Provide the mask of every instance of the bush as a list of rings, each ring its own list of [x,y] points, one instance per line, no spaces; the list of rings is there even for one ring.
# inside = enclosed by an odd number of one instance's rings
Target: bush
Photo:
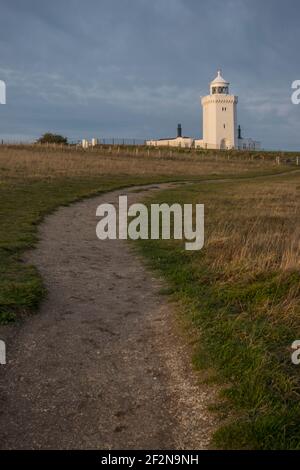
[[[68,144],[68,142],[67,138],[60,135],[50,133],[46,133],[41,137],[39,138],[37,142],[43,144],[47,143],[54,144],[64,144],[64,145]]]

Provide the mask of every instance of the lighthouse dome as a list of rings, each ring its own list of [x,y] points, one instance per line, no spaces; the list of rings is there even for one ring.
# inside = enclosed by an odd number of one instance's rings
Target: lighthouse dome
[[[221,70],[218,70],[217,75],[217,77],[211,82],[210,87],[211,94],[228,94],[229,92],[229,82],[224,79],[221,74]]]

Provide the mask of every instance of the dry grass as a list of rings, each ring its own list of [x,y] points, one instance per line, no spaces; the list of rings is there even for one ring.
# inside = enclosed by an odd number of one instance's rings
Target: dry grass
[[[245,183],[237,190],[227,188],[222,194],[222,201],[217,198],[212,198],[209,204],[210,222],[207,228],[207,255],[211,258],[212,264],[215,268],[221,270],[231,276],[240,276],[242,272],[255,273],[270,271],[279,271],[296,270],[300,268],[300,211],[298,198],[299,194],[299,176],[285,180],[266,181],[262,184]]]
[[[121,150],[109,148],[101,150],[96,149],[87,151],[66,149],[57,149],[34,147],[0,146],[0,175],[6,177],[37,178],[76,177],[91,177],[106,175],[112,175],[143,176],[148,175],[194,177],[206,175],[217,175],[250,174],[254,172],[269,171],[277,171],[281,169],[272,161],[244,161],[236,159],[228,160],[222,154],[209,157],[183,153],[172,153],[172,157],[167,151],[160,153],[155,149],[148,154],[146,150],[139,150],[139,154],[135,155],[135,150]]]

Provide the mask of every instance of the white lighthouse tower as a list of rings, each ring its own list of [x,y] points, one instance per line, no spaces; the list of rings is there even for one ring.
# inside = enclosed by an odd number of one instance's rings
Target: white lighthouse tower
[[[237,122],[237,109],[238,97],[229,94],[229,83],[222,77],[220,69],[215,79],[210,84],[210,94],[202,98],[201,102],[203,107],[203,136],[202,147],[209,149],[232,149],[238,147]]]

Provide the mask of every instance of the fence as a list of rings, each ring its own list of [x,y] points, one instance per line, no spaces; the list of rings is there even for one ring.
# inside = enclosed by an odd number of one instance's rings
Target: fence
[[[145,145],[146,141],[145,139],[133,138],[108,137],[102,137],[98,138],[94,138],[101,144],[106,145],[111,145],[134,146],[141,146]],[[25,142],[14,140],[5,141],[4,138],[0,140],[1,145],[33,145],[34,142]],[[82,139],[68,138],[69,145],[82,145]],[[50,145],[55,145],[54,143]]]
[[[146,146],[144,140],[140,139],[106,138],[98,139],[97,145],[86,148],[82,148],[82,141],[75,141],[71,142],[67,145],[63,144],[41,144],[25,142],[11,142],[0,141],[3,147],[16,147],[20,148],[21,146],[38,150],[59,150],[64,152],[73,151],[93,152],[101,154],[102,151],[104,155],[134,157],[138,156],[143,157],[156,157],[167,160],[184,160],[192,158],[198,159],[201,161],[226,161],[231,162],[238,161],[271,162],[277,165],[285,165],[300,166],[300,155],[295,152],[254,151],[242,150],[229,150],[231,151],[222,150],[218,151],[192,148],[161,147],[157,146]]]
[[[133,146],[141,146],[145,145],[146,141],[147,140],[135,138],[130,138],[108,137],[96,137],[95,139],[97,140],[99,144],[106,145],[112,145]],[[83,143],[82,142],[82,140],[70,139],[70,143],[74,145]],[[92,140],[91,138],[90,141]]]

